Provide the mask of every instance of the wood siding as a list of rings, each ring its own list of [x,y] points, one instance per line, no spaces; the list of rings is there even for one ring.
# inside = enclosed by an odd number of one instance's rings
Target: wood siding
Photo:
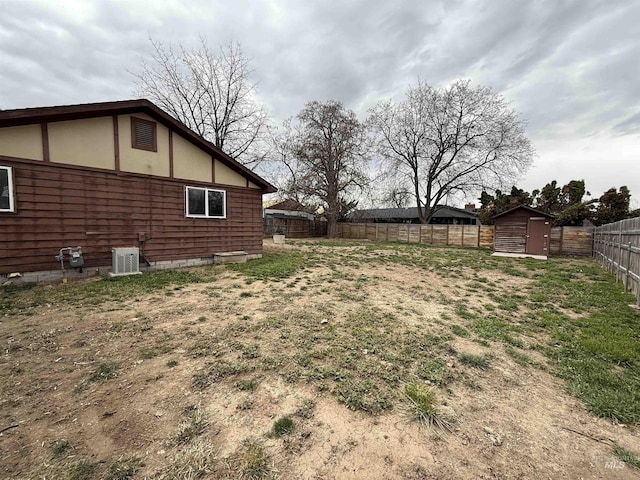
[[[520,253],[524,254],[526,251],[526,242],[527,226],[528,225],[514,222],[508,222],[501,224],[496,224],[495,227],[494,250],[498,252]]]
[[[16,189],[16,214],[0,214],[0,273],[42,271],[59,269],[60,265],[53,259],[61,247],[81,245],[85,259],[85,268],[111,265],[111,247],[138,246],[148,262],[182,259],[211,258],[214,253],[238,250],[243,250],[250,254],[262,254],[262,194],[261,190],[105,171],[0,157],[0,164],[12,167]],[[185,218],[185,185],[205,186],[223,189],[227,192],[227,219],[201,219]]]

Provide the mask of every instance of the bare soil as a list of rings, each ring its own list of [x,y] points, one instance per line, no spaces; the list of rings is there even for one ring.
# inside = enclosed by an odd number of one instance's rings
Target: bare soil
[[[613,441],[640,452],[640,438],[636,427],[620,425],[590,415],[579,401],[564,392],[562,382],[542,368],[518,365],[500,346],[455,336],[450,343],[458,353],[492,356],[489,369],[476,369],[452,360],[449,368],[460,380],[436,390],[443,409],[456,420],[453,433],[427,428],[405,415],[400,402],[378,414],[351,410],[326,388],[306,379],[285,376],[286,365],[269,369],[255,367],[220,379],[201,389],[194,386],[194,376],[224,359],[251,362],[291,353],[283,332],[277,336],[262,329],[263,322],[282,314],[318,319],[326,315],[326,324],[344,324],[358,303],[394,313],[403,327],[443,333],[451,323],[465,325],[453,312],[453,301],[486,302],[484,294],[465,291],[466,276],[444,278],[436,271],[428,272],[409,265],[370,263],[350,265],[348,249],[326,254],[338,256],[332,269],[323,263],[306,268],[295,284],[257,280],[247,283],[245,275],[217,266],[215,282],[190,284],[131,298],[124,297],[95,305],[57,302],[0,317],[0,430],[0,477],[20,479],[109,478],[108,467],[118,460],[138,456],[145,465],[132,478],[172,478],[166,469],[183,447],[175,442],[175,434],[189,409],[200,408],[208,420],[202,437],[215,451],[215,463],[200,478],[237,478],[250,476],[243,468],[243,451],[250,442],[261,446],[268,457],[264,478],[301,479],[347,478],[360,479],[558,479],[609,479],[640,478],[639,472],[621,463],[612,453]],[[212,352],[198,356],[196,345],[213,345],[225,327],[244,323],[248,328],[237,335],[242,346],[257,344],[259,358]],[[286,415],[295,420],[293,433],[278,438],[270,434],[275,420]],[[519,291],[518,281],[492,272],[489,280],[507,293]],[[104,364],[116,364],[113,378],[90,379]],[[87,478],[72,467],[82,460],[96,466]],[[373,281],[354,286],[353,277],[364,274]],[[63,452],[55,451],[60,442],[69,442]],[[530,356],[543,363],[544,358],[531,351]],[[310,248],[285,245],[284,250]],[[253,387],[243,388],[242,382],[254,382]]]

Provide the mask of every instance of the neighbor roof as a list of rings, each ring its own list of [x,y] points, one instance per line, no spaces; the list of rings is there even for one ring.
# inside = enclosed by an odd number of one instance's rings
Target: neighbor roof
[[[419,218],[418,212],[416,207],[410,208],[392,208],[378,209],[356,210],[352,215],[352,217],[364,219],[410,219]],[[477,219],[479,215],[475,212],[448,206],[439,206],[433,216],[435,218],[464,218]]]
[[[54,122],[143,112],[174,131],[203,150],[215,156],[231,168],[247,177],[254,183],[262,188],[265,193],[270,193],[278,191],[275,187],[258,175],[225,153],[220,149],[193,131],[148,100],[144,99],[70,105],[6,110],[0,111],[0,127],[18,126],[44,122]]]

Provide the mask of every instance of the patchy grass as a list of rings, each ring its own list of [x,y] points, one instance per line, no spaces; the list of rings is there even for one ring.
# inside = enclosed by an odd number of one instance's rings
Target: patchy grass
[[[98,470],[98,464],[90,462],[86,460],[81,460],[77,462],[70,465],[68,469],[67,475],[69,480],[91,480],[95,478],[94,477]]]
[[[100,364],[96,370],[88,377],[88,382],[100,382],[108,380],[116,377],[117,373],[120,368],[120,364],[113,362],[108,363],[104,363]]]
[[[138,457],[121,457],[110,465],[106,474],[103,480],[128,480],[134,477],[144,465],[143,461]]]
[[[217,450],[213,447],[208,439],[199,438],[183,446],[169,459],[168,464],[159,471],[154,478],[165,480],[194,480],[206,477],[217,471],[219,460]]]
[[[193,407],[185,412],[186,419],[180,423],[176,432],[173,437],[173,444],[185,444],[190,442],[195,438],[203,434],[208,426],[208,420],[204,411],[199,407]]]
[[[516,363],[522,366],[526,366],[533,363],[530,357],[526,354],[511,347],[507,346],[504,350]]]
[[[462,337],[469,337],[470,335],[469,331],[465,328],[459,325],[455,324],[454,324],[450,326],[452,332],[456,335]]]
[[[25,312],[39,306],[64,304],[73,305],[100,305],[108,301],[117,301],[162,290],[166,290],[184,286],[189,284],[215,281],[216,271],[212,268],[203,268],[196,270],[167,270],[123,277],[104,277],[96,280],[62,284],[51,284],[44,288],[32,284],[0,286],[0,313],[8,314]]]
[[[247,441],[244,446],[239,459],[239,472],[241,480],[257,480],[269,477],[273,470],[270,457],[263,446],[254,441]]]
[[[637,470],[640,470],[640,455],[630,451],[618,445],[615,445],[613,451],[617,458],[624,462],[628,466]]]
[[[490,362],[490,357],[487,355],[479,355],[464,353],[459,356],[460,362],[466,365],[476,369],[485,370],[489,368]]]
[[[453,427],[451,422],[442,414],[436,404],[435,393],[430,389],[424,385],[416,382],[413,382],[406,385],[404,389],[404,394],[407,401],[409,414],[425,426],[430,427],[437,427],[445,430],[451,432]]]
[[[4,341],[0,366],[3,408],[16,419],[37,411],[42,425],[39,439],[24,437],[32,444],[44,442],[47,465],[29,478],[114,479],[276,478],[275,461],[287,470],[291,456],[313,451],[329,413],[369,421],[374,429],[389,423],[399,410],[424,425],[450,429],[453,421],[446,413],[470,404],[486,405],[491,422],[509,424],[509,419],[496,418],[507,398],[516,398],[520,388],[512,368],[496,368],[496,357],[508,367],[519,364],[548,387],[547,371],[564,379],[567,391],[581,399],[593,414],[630,425],[640,424],[640,365],[640,314],[627,306],[634,301],[612,282],[612,277],[588,260],[555,258],[547,262],[493,258],[486,252],[470,249],[447,249],[411,244],[352,242],[295,242],[295,247],[266,252],[262,259],[248,263],[63,285],[0,287],[0,328]],[[94,463],[83,460],[89,440],[69,426],[86,411],[121,438],[144,437],[155,425],[164,436],[157,441],[162,457],[130,441],[119,460]],[[40,409],[32,400],[49,391],[63,404],[67,386],[77,384],[79,396],[50,412],[49,402]],[[142,421],[122,407],[123,400],[140,402],[151,401]],[[331,447],[337,458],[360,448],[343,438]],[[469,428],[479,427],[472,410],[460,415]],[[637,456],[621,448],[616,454],[631,466]],[[515,395],[489,395],[505,387]],[[408,468],[395,458],[395,474]],[[347,409],[361,411],[377,418],[349,414]],[[337,473],[326,463],[328,479]],[[207,413],[191,405],[202,401]],[[536,399],[552,406],[554,399]],[[300,474],[286,470],[283,478]],[[342,433],[331,431],[331,442]],[[282,410],[291,414],[276,420]]]
[[[51,451],[54,456],[58,457],[63,455],[73,448],[68,440],[57,440],[51,447]]]
[[[566,381],[567,390],[582,400],[590,411],[598,416],[625,423],[640,423],[640,374],[640,343],[637,338],[640,327],[640,312],[629,307],[634,297],[623,292],[612,280],[610,275],[595,265],[585,264],[578,270],[569,261],[559,261],[550,264],[531,289],[537,300],[553,306],[546,329],[552,338],[551,345],[546,351],[554,366],[554,372]],[[573,316],[557,315],[556,308],[573,311]],[[590,281],[584,281],[586,276]]]
[[[290,417],[286,416],[275,421],[273,427],[273,433],[276,438],[278,438],[284,435],[288,435],[292,432],[294,428],[294,422]]]
[[[305,266],[309,266],[304,255],[298,252],[277,253],[269,252],[265,252],[262,258],[243,263],[234,264],[230,264],[228,268],[259,280],[274,280],[278,281],[289,277]]]

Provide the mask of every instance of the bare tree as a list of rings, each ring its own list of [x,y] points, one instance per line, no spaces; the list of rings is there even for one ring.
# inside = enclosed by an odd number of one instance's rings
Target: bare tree
[[[299,201],[304,205],[321,207],[328,221],[328,237],[335,237],[337,220],[343,217],[357,205],[357,197],[367,183],[365,156],[367,141],[365,129],[353,111],[345,109],[341,103],[336,101],[321,102],[313,101],[308,103],[295,118],[287,121],[277,139],[279,154],[286,177],[282,190],[284,194]]]
[[[513,110],[509,109],[502,97],[485,87],[471,87],[470,81],[456,81],[449,87],[438,89],[422,83],[408,89],[405,100],[397,104],[391,101],[381,102],[371,109],[369,121],[376,136],[378,152],[390,162],[390,169],[415,199],[421,223],[428,223],[440,203],[456,193],[467,195],[472,192],[499,188],[512,182],[531,165],[534,150],[524,132],[524,125]]]
[[[248,59],[244,56],[239,44],[231,44],[214,52],[202,38],[199,47],[189,51],[181,45],[175,50],[171,44],[167,46],[151,40],[154,49],[151,62],[143,61],[141,71],[133,74],[137,80],[137,95],[149,99],[229,155],[249,166],[254,166],[262,160],[266,151],[262,144],[265,138],[268,117],[264,108],[255,100],[255,85],[250,82],[249,77],[252,72]]]

